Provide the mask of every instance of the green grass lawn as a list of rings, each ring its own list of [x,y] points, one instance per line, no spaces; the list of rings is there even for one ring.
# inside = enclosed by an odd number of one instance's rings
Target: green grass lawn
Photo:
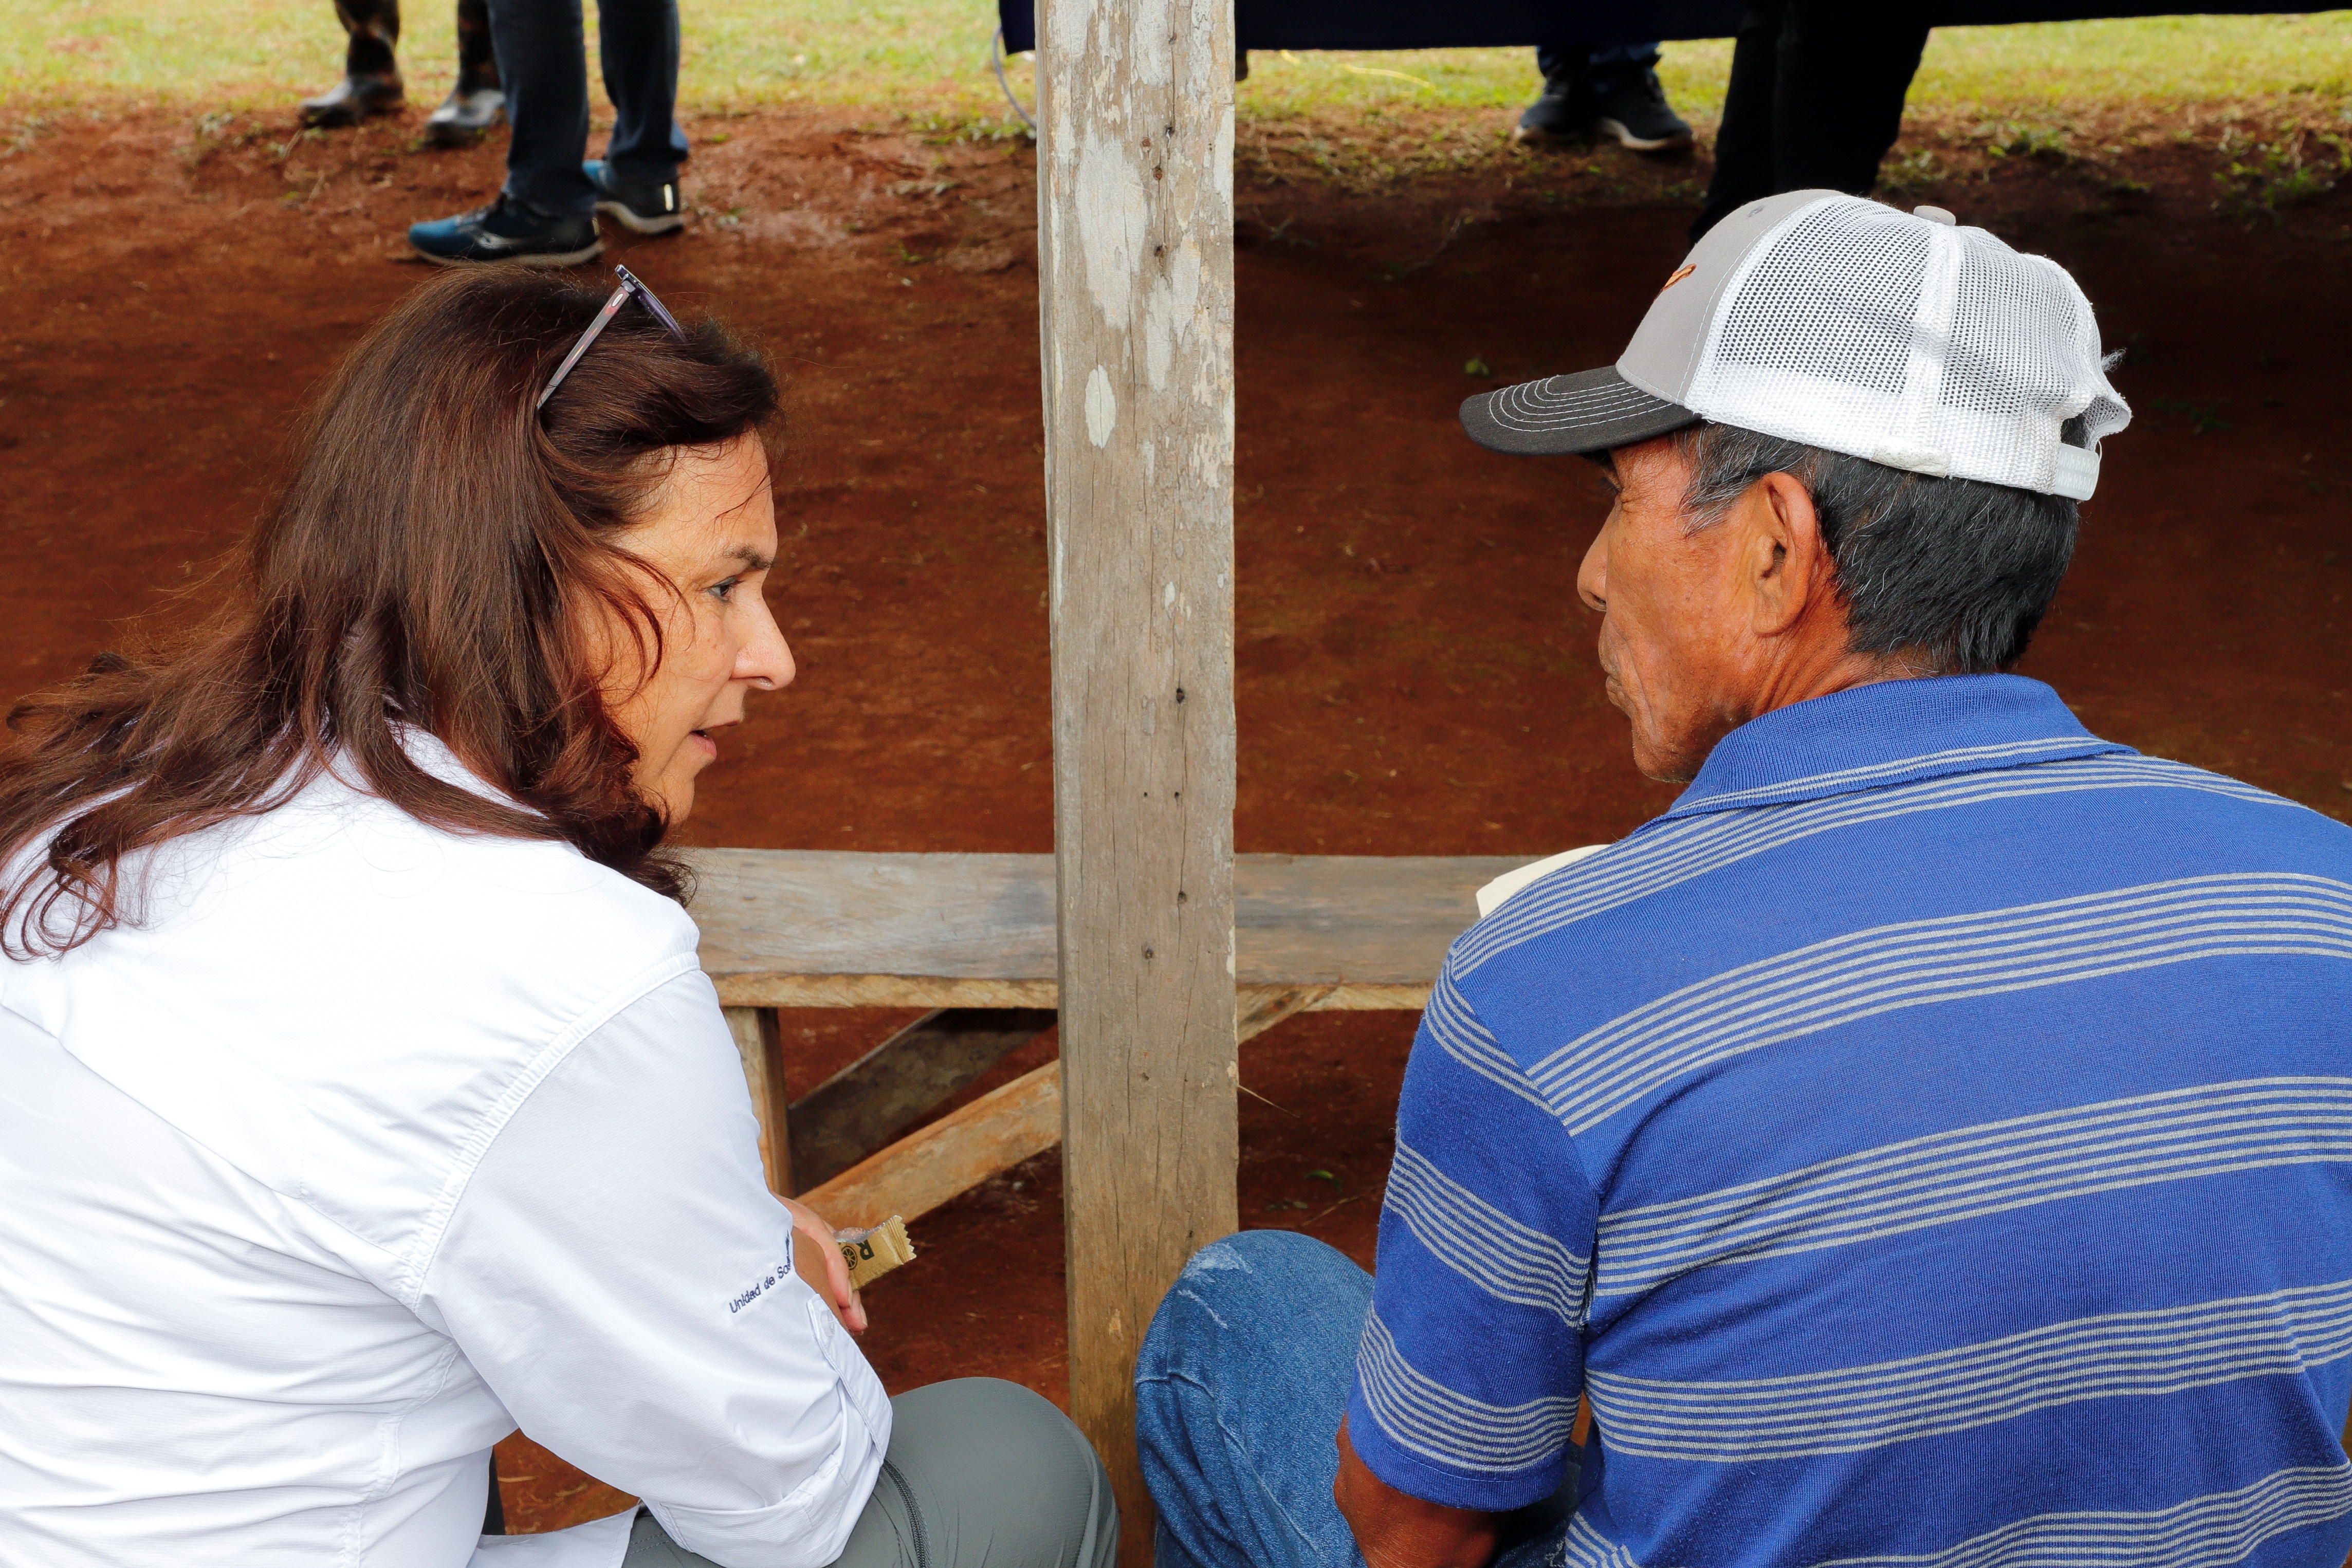
[[[1916,108],[2015,112],[2096,105],[2158,109],[2315,96],[2326,112],[2341,114],[2352,84],[2352,11],[2304,16],[2181,17],[1943,30],[1935,35],[1911,99]],[[278,110],[291,96],[326,86],[339,68],[341,39],[328,0],[9,0],[0,7],[0,114],[142,104],[194,110]],[[1003,104],[985,62],[995,17],[984,0],[684,0],[687,51],[682,96],[690,108],[709,112],[790,102],[992,115]],[[1526,49],[1468,49],[1411,52],[1256,54],[1242,94],[1244,112],[1264,117],[1383,105],[1509,108],[1529,97],[1534,71]],[[409,0],[404,59],[415,99],[436,101],[454,66],[449,13],[435,0]],[[1729,55],[1727,41],[1668,45],[1663,73],[1677,105],[1704,119],[1718,110]],[[1012,79],[1026,95],[1030,68],[1015,60]]]

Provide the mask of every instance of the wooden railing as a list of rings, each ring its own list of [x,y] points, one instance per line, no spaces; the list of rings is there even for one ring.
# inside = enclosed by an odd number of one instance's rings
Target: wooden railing
[[[1061,1140],[1059,1063],[1050,1061],[906,1137],[898,1134],[1053,1024],[1058,986],[1052,856],[710,850],[693,852],[702,960],[727,1009],[762,1128],[762,1155],[772,1188],[803,1197],[838,1225],[872,1225],[896,1212],[912,1219]],[[1235,858],[1235,978],[1241,1040],[1301,1011],[1421,1009],[1450,942],[1475,919],[1475,891],[1525,857],[1354,857],[1245,855]],[[777,1007],[922,1008],[932,1010],[794,1103],[786,1101]]]

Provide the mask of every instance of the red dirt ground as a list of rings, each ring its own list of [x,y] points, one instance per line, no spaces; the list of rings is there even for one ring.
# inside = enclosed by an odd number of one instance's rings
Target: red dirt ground
[[[1239,847],[1244,851],[1536,854],[1622,834],[1673,798],[1630,769],[1621,720],[1602,699],[1572,578],[1603,504],[1580,464],[1505,459],[1471,447],[1452,419],[1475,357],[1500,381],[1609,361],[1680,251],[1701,166],[1515,159],[1350,193],[1258,150],[1239,199]],[[787,546],[772,597],[803,670],[792,694],[765,701],[705,786],[697,841],[772,847],[1046,851],[1051,838],[1031,156],[1024,144],[876,134],[820,115],[777,113],[701,124],[688,186],[701,211],[683,238],[615,245],[674,304],[713,309],[771,347],[792,383],[793,455],[779,481]],[[312,141],[152,115],[58,122],[0,165],[0,690],[14,694],[68,674],[226,548],[268,492],[294,415],[341,352],[422,273],[397,261],[401,225],[475,204],[496,185],[499,152],[416,152],[412,123]],[[2270,221],[2216,214],[2211,147],[2159,142],[2097,165],[1951,159],[1973,173],[1911,192],[2074,267],[2129,361],[2116,379],[2140,417],[2115,444],[2073,575],[2025,669],[2057,685],[2094,728],[2152,752],[2228,771],[2341,817],[2352,812],[2352,570],[2342,353],[2352,334],[2352,200],[2340,192]],[[924,1260],[875,1289],[867,1351],[894,1391],[947,1375],[990,1372],[1064,1396],[1058,1162],[1047,1155],[917,1225]],[[1244,1049],[1244,1223],[1307,1228],[1368,1263],[1410,1017],[1341,1013],[1299,1018]],[[619,1496],[519,1438],[500,1457],[514,1525],[543,1529],[611,1511]],[[796,1092],[881,1037],[897,1015],[788,1014]]]

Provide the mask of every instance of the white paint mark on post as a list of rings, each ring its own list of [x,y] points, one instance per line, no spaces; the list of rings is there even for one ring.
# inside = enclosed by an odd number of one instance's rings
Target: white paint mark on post
[[[1178,245],[1163,277],[1153,279],[1147,297],[1144,329],[1147,371],[1153,391],[1166,390],[1176,348],[1194,328],[1200,300],[1202,272],[1199,248],[1188,242]]]
[[[1127,328],[1131,287],[1144,252],[1148,216],[1142,173],[1131,160],[1127,147],[1089,127],[1078,161],[1075,207],[1089,294],[1108,322]]]
[[[1163,592],[1163,609],[1172,608],[1176,601],[1177,591],[1175,583],[1171,580],[1166,583]]]
[[[1085,415],[1088,435],[1094,446],[1100,448],[1107,444],[1116,426],[1118,414],[1117,398],[1111,388],[1107,370],[1098,364],[1089,374],[1085,397]]]
[[[1172,52],[1170,47],[1173,40],[1163,27],[1148,20],[1131,29],[1133,80],[1139,85],[1166,88],[1172,79]]]

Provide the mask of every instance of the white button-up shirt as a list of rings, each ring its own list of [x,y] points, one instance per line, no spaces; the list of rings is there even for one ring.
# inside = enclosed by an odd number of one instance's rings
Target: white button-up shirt
[[[330,776],[270,814],[171,842],[144,861],[141,916],[59,957],[0,963],[0,1562],[51,1568],[614,1568],[625,1550],[627,1515],[550,1536],[479,1541],[489,1446],[516,1428],[648,1505],[679,1543],[732,1568],[814,1568],[836,1558],[873,1485],[889,1434],[889,1406],[871,1369],[791,1266],[790,1217],[765,1191],[741,1069],[682,910],[561,844],[444,834]],[[415,740],[418,761],[465,782],[437,742]]]

